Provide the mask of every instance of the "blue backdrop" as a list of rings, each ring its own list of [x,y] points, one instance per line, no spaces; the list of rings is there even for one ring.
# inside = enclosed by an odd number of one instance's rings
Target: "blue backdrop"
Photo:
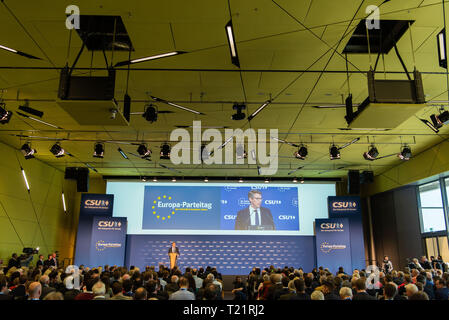
[[[254,266],[264,268],[273,265],[277,267],[292,266],[296,268],[302,267],[306,271],[311,271],[315,265],[315,245],[313,236],[225,236],[161,235],[127,235],[126,266],[134,265],[142,269],[146,266],[157,266],[161,263],[169,266],[168,252],[171,242],[175,241],[180,251],[180,256],[178,260],[178,265],[183,271],[185,267],[217,267],[218,271],[225,275],[247,275]]]
[[[315,219],[316,243],[317,266],[322,266],[329,269],[333,273],[337,272],[339,267],[343,267],[347,273],[352,273],[351,258],[350,229],[348,219],[344,218],[338,218],[334,219]]]
[[[349,220],[351,249],[351,260],[353,269],[364,269],[366,266],[363,227],[361,212],[360,196],[330,196],[328,199],[329,218],[346,218]]]
[[[124,261],[125,257],[126,234],[127,230],[127,222],[126,218],[117,218],[100,216],[96,216],[93,218],[92,229],[92,233],[90,249],[90,259],[89,264],[92,266],[115,265],[122,266]]]

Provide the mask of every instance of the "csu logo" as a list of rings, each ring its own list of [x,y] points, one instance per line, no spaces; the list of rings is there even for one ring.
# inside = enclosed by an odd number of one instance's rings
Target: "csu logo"
[[[86,200],[85,203],[86,206],[109,206],[109,201],[107,200]]]
[[[296,218],[295,216],[291,216],[290,214],[290,216],[286,215],[280,215],[279,218],[279,220],[295,220]]]
[[[121,222],[117,221],[99,221],[98,223],[98,227],[111,227],[109,228],[116,227],[121,227]]]
[[[281,200],[265,200],[264,204],[265,203],[267,205],[275,205],[279,204],[279,205],[281,204]]]
[[[236,215],[224,215],[224,220],[234,220],[236,219]]]
[[[341,223],[322,223],[320,226],[320,227],[322,230],[337,229],[343,229],[344,225]]]
[[[355,202],[348,201],[346,202],[334,202],[332,203],[332,207],[336,209],[347,208],[355,208],[357,207],[357,203]]]

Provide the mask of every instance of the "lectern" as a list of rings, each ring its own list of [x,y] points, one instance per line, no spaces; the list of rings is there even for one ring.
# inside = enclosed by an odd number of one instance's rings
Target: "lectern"
[[[173,269],[176,264],[178,255],[177,253],[169,253],[170,263],[170,269]]]

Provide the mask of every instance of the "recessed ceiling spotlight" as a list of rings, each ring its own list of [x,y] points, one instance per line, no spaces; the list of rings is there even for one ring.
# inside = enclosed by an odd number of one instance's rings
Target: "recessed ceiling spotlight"
[[[176,182],[176,178],[174,176],[171,181],[174,182]]]

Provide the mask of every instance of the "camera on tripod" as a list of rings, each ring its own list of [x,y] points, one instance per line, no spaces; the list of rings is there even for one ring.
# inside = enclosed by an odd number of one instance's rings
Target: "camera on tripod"
[[[26,247],[25,249],[24,247],[22,252],[29,255],[34,254],[38,254],[39,250],[39,247],[38,247],[34,249],[35,248]]]

